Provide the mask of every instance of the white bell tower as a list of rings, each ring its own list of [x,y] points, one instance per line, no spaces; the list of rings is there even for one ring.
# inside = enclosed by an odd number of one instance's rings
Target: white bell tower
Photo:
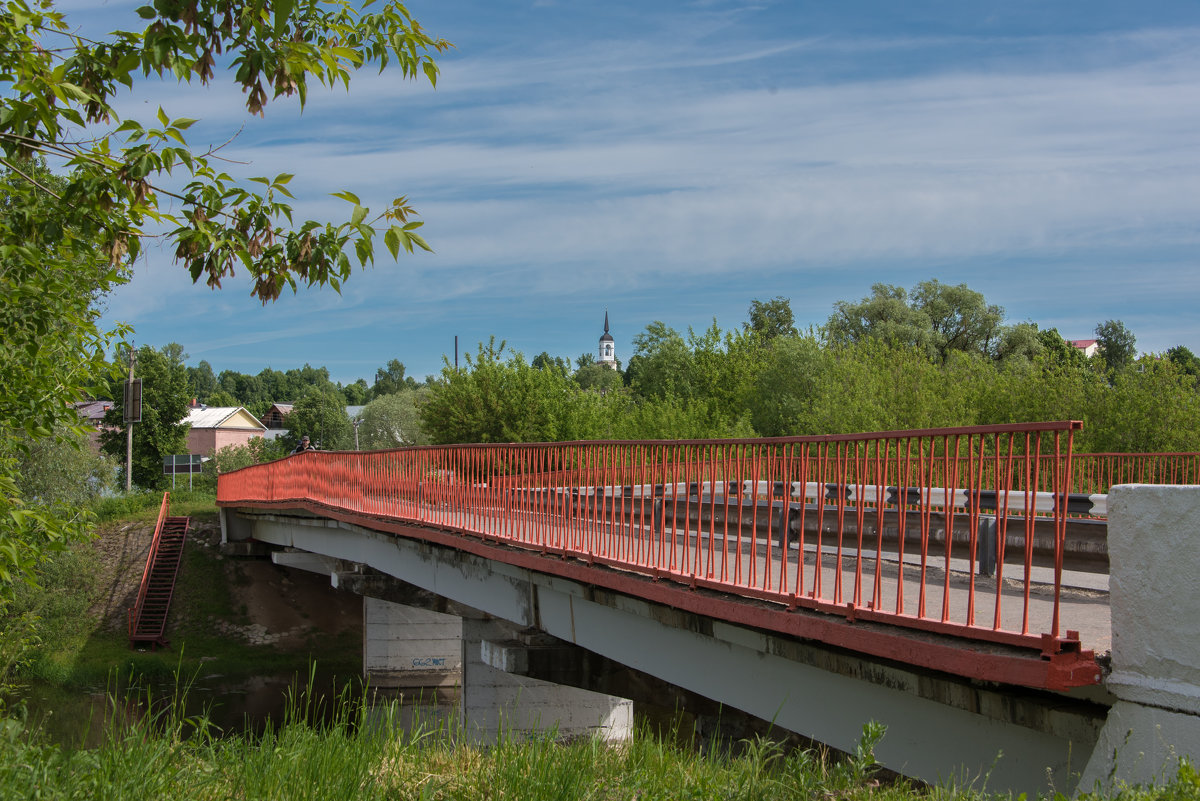
[[[599,340],[599,357],[598,362],[613,369],[617,369],[617,362],[615,354],[614,340],[609,331],[609,322],[608,313],[606,309],[605,315],[604,328],[604,332]]]

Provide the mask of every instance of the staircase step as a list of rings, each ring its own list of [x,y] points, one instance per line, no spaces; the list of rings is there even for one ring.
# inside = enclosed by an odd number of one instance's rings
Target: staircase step
[[[156,540],[152,545],[143,576],[145,591],[136,607],[131,610],[131,646],[138,642],[147,642],[165,645],[164,633],[168,614],[186,541],[190,518],[178,516],[168,516],[163,519],[156,532]]]

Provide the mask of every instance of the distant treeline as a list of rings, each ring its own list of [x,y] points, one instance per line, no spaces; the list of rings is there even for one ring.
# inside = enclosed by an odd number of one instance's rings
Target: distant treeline
[[[363,449],[429,443],[551,441],[598,439],[677,439],[841,433],[983,424],[1078,419],[1085,423],[1074,444],[1078,452],[1200,451],[1200,359],[1182,345],[1159,355],[1136,355],[1134,335],[1119,321],[1108,320],[1096,326],[1099,353],[1089,358],[1054,331],[1029,322],[1005,324],[1003,311],[966,286],[926,281],[909,290],[880,283],[860,302],[838,302],[825,325],[797,332],[787,298],[752,302],[746,323],[725,331],[716,324],[683,334],[656,320],[634,337],[627,367],[615,370],[585,353],[573,361],[544,352],[530,360],[491,339],[458,368],[446,364],[440,374],[417,383],[396,359],[377,372],[375,384],[335,385],[324,368],[214,376],[206,364],[188,370],[193,393],[209,401],[238,402],[259,415],[274,401],[300,399],[315,392],[349,405],[367,403],[359,433]],[[321,432],[317,418],[303,417],[305,427],[327,447],[354,447],[351,428]]]

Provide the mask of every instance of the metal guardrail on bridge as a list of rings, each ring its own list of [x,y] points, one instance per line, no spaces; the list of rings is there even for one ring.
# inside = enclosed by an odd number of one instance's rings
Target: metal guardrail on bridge
[[[752,440],[606,442],[423,447],[389,451],[305,453],[220,476],[217,501],[223,506],[299,507],[353,513],[356,517],[408,523],[703,589],[836,615],[845,620],[879,623],[1018,650],[1046,665],[1014,681],[1058,689],[1099,681],[1094,656],[1059,617],[1073,433],[1081,424],[1064,422]],[[791,502],[793,489],[819,485],[849,487],[832,504],[800,505],[800,515],[816,515],[817,526],[779,524],[759,506]],[[996,520],[998,557],[995,578],[977,577],[979,523],[990,515]],[[1033,578],[1035,529],[1050,531],[1050,579],[1042,583]],[[659,503],[651,492],[579,492],[582,487],[659,487]],[[705,484],[722,492],[665,492],[665,487]],[[1063,502],[1039,505],[1038,488]],[[1030,597],[1050,592],[1051,600],[1038,606]],[[888,525],[897,530],[885,543]]]

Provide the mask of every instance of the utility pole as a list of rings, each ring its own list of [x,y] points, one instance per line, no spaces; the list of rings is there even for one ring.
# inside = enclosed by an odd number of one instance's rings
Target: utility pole
[[[131,342],[130,349],[129,373],[127,387],[125,394],[124,414],[127,421],[126,466],[125,489],[127,494],[131,492],[132,453],[133,445],[133,417],[140,417],[140,408],[135,415],[130,408],[130,402],[133,396],[134,376],[134,369],[136,358],[136,353]],[[140,407],[140,392],[137,400]]]

